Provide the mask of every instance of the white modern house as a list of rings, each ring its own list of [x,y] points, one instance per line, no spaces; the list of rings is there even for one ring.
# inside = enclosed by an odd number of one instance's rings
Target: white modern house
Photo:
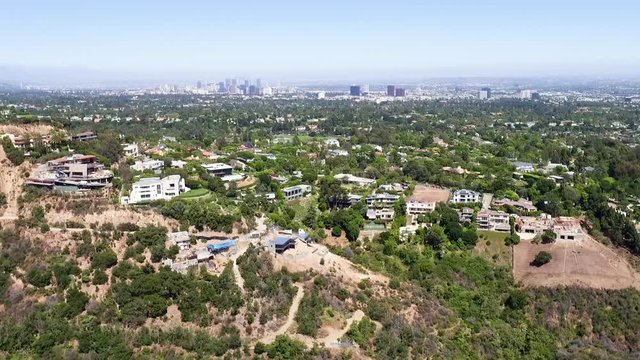
[[[371,220],[388,221],[392,221],[395,217],[395,212],[393,209],[385,208],[371,208],[369,209],[368,209],[366,214],[367,218]]]
[[[414,200],[410,200],[406,202],[406,211],[408,215],[416,215],[425,214],[431,212],[435,210],[436,204],[435,202],[430,202]]]
[[[185,185],[185,181],[178,175],[171,175],[161,179],[160,177],[144,178],[132,185],[130,196],[121,198],[121,203],[126,204],[132,204],[144,202],[148,202],[158,200],[167,200],[189,190]]]
[[[329,150],[328,154],[333,157],[337,157],[342,156],[344,157],[349,156],[349,152],[347,150],[341,149],[331,149],[333,150]]]
[[[405,191],[408,187],[406,184],[398,183],[393,183],[391,184],[386,184],[380,185],[379,189],[380,191],[389,192],[401,192]]]
[[[286,200],[292,200],[300,198],[305,196],[311,193],[312,187],[309,185],[295,185],[297,186],[293,186],[282,189],[283,193]]]
[[[122,144],[123,148],[124,155],[128,157],[137,157],[139,154],[139,149],[137,144],[135,143],[131,143],[133,144]]]
[[[131,167],[131,169],[142,172],[146,170],[150,170],[158,172],[162,170],[164,167],[164,161],[151,159],[147,159],[140,161],[141,160],[136,161]]]
[[[371,207],[386,208],[393,207],[395,203],[400,199],[400,196],[398,195],[386,193],[375,193],[367,196],[366,201],[368,206]]]
[[[470,190],[465,189],[461,189],[454,192],[451,201],[453,203],[477,203],[481,202],[482,194],[478,192]]]
[[[376,181],[375,179],[371,179],[362,177],[355,176],[350,174],[339,173],[341,174],[335,174],[334,179],[345,182],[354,184],[362,187],[366,187],[375,185]]]
[[[187,163],[188,162],[186,162],[182,160],[172,160],[171,163],[171,167],[174,168],[180,169],[184,168]]]
[[[511,164],[515,166],[517,172],[525,172],[523,173],[533,172],[535,169],[533,164],[532,163],[517,161],[511,162],[513,163]]]

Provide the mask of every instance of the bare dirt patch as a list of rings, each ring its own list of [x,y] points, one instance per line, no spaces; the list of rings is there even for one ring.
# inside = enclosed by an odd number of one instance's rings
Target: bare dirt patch
[[[602,289],[619,289],[633,287],[640,290],[640,276],[623,258],[607,247],[589,237],[581,241],[558,241],[553,244],[534,244],[525,240],[514,248],[514,255],[513,272],[514,278],[527,286],[542,286],[546,287],[567,286],[577,286]],[[539,251],[548,251],[552,256],[552,261],[540,267],[531,266],[530,263]]]
[[[373,282],[386,286],[389,280],[386,276],[371,272],[354,264],[350,261],[344,258],[330,252],[324,245],[314,244],[307,245],[298,241],[295,249],[288,250],[283,254],[274,255],[274,267],[277,269],[285,267],[291,271],[304,271],[311,269],[322,274],[335,276],[345,282],[354,285],[358,284],[362,279],[369,279]]]
[[[343,247],[348,246],[349,242],[344,232],[338,237],[334,237],[331,233],[331,230],[329,230],[325,229],[325,233],[326,237],[322,240],[322,243],[326,245]]]
[[[7,124],[5,125],[0,125],[0,134],[7,133],[17,135],[38,135],[42,136],[47,135],[54,129],[51,125],[33,124],[25,124],[15,125]]]
[[[237,183],[237,188],[242,189],[253,186],[256,182],[258,180],[252,176],[248,176],[247,178]]]
[[[416,185],[412,195],[408,199],[408,201],[416,201],[428,203],[433,202],[448,202],[450,195],[450,190],[445,188],[429,185]]]
[[[78,221],[86,225],[94,223],[100,225],[106,223],[111,223],[116,226],[120,224],[129,222],[134,223],[140,226],[153,225],[166,226],[169,230],[179,228],[179,223],[175,220],[166,218],[152,210],[136,211],[122,208],[113,207],[99,213],[80,215],[75,215],[69,211],[53,212],[55,211],[47,212],[46,217],[50,223],[60,222],[64,222],[69,220]]]

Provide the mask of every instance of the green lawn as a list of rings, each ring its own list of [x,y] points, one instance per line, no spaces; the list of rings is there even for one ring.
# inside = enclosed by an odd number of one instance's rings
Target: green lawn
[[[505,245],[504,240],[508,233],[490,231],[478,230],[477,233],[479,238],[473,253],[493,261],[501,265],[511,265],[511,251],[510,247]]]
[[[288,202],[287,205],[295,210],[295,221],[302,221],[306,215],[308,211],[309,204],[314,201],[316,201],[315,195],[310,197],[305,197]]]
[[[312,141],[323,141],[328,137],[324,136],[317,136],[313,137],[309,135],[306,135],[302,134],[297,136],[302,143],[306,143]],[[291,139],[296,135],[279,135],[278,138],[287,138]]]
[[[184,193],[179,195],[178,198],[185,199],[192,199],[201,198],[209,195],[210,193],[211,192],[207,189],[201,188],[200,189],[196,189],[190,190]]]

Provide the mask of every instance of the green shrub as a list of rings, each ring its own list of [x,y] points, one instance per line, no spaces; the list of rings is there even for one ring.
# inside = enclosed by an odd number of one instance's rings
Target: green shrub
[[[544,265],[548,263],[552,260],[552,255],[549,253],[545,251],[540,251],[535,257],[531,264],[533,266],[539,267]]]
[[[42,288],[46,286],[50,285],[52,278],[52,273],[49,269],[45,269],[36,267],[32,267],[27,273],[26,277],[28,283],[36,287]]]
[[[117,230],[124,232],[132,232],[137,231],[141,228],[139,226],[133,223],[129,222],[124,222],[126,223],[122,223],[117,226]]]
[[[94,285],[101,285],[107,283],[108,279],[108,277],[106,273],[104,271],[100,270],[96,270],[94,273],[93,277],[92,282]]]
[[[111,267],[117,264],[117,255],[113,250],[109,248],[99,252],[94,255],[91,261],[92,265],[92,268],[97,269],[106,269]]]
[[[322,324],[321,315],[326,304],[323,298],[319,295],[318,290],[315,289],[310,293],[305,294],[300,304],[299,310],[296,315],[297,327],[297,332],[301,334],[314,337],[317,336],[318,331]]]
[[[18,166],[24,162],[24,154],[22,150],[15,147],[12,142],[8,137],[2,137],[2,145],[5,153],[7,157],[13,165]]]
[[[342,233],[342,229],[338,226],[334,226],[331,231],[332,236],[337,237],[339,237]]]

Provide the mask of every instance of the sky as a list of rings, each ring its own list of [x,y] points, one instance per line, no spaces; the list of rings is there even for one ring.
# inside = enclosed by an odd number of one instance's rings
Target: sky
[[[127,77],[191,77],[238,76],[330,79],[368,77],[395,77],[609,75],[640,74],[640,1],[542,0],[384,0],[280,0],[209,1],[120,0],[98,1],[6,0],[0,3],[3,15],[0,24],[0,79],[29,73],[33,76],[44,76],[53,70],[71,77],[85,74]]]

